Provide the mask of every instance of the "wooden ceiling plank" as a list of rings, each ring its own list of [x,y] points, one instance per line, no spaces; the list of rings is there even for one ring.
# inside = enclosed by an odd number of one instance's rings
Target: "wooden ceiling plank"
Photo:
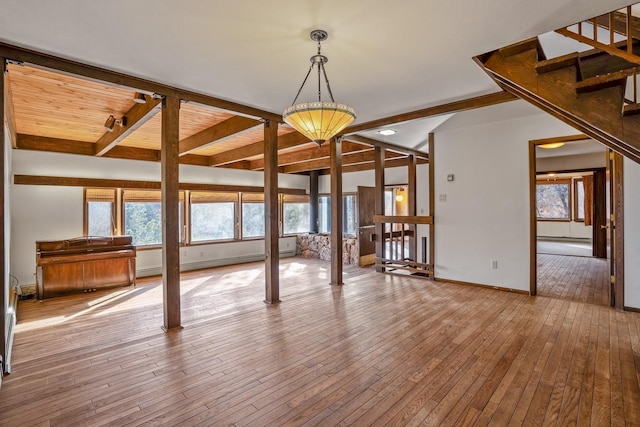
[[[328,169],[330,166],[330,159],[324,158],[321,159],[284,166],[282,170],[285,173],[296,173],[317,170]],[[342,161],[344,167],[360,163],[373,162],[374,160],[375,153],[373,149],[368,149],[370,150],[347,154],[343,154]],[[389,159],[401,157],[405,155],[389,151],[385,151],[385,157]]]
[[[293,151],[284,153],[279,153],[278,158],[278,165],[281,166],[303,162],[311,161],[329,157],[329,144],[325,144],[320,147],[315,146],[302,150]],[[349,141],[342,141],[342,150],[343,154],[370,150],[370,146]],[[250,170],[262,170],[264,166],[264,158],[251,160],[250,165]]]
[[[86,78],[94,81],[97,80],[104,83],[109,83],[121,87],[169,96],[231,111],[282,123],[282,115],[222,99],[159,83],[153,81],[98,67],[40,52],[0,42],[0,56],[20,62],[34,65]]]
[[[264,154],[264,141],[260,141],[248,145],[210,156],[209,165],[212,166],[219,166],[247,158],[253,156]],[[309,139],[297,132],[292,132],[278,137],[278,150],[289,148],[299,145],[309,143]]]
[[[136,103],[125,113],[126,121],[126,126],[115,126],[112,132],[105,132],[95,144],[96,156],[103,156],[110,150],[114,148],[117,144],[128,136],[154,116],[161,110],[161,99],[155,99],[145,94],[146,103]]]
[[[122,180],[114,179],[89,178],[25,175],[16,174],[14,177],[14,184],[19,185],[69,186],[74,187],[111,188],[139,189],[160,190],[162,182],[156,181]],[[189,183],[179,183],[180,190],[222,192],[240,192],[263,193],[265,188],[256,186],[229,185],[221,184]],[[278,188],[278,193],[294,195],[306,195],[306,190],[297,188]]]
[[[5,123],[8,130],[12,148],[16,148],[16,136],[17,138],[16,127],[15,112],[14,107],[13,98],[10,81],[10,76],[8,72],[4,72],[4,110]]]
[[[374,147],[378,146],[383,149],[392,151],[407,155],[412,154],[419,158],[428,159],[428,154],[409,148],[404,147],[380,141],[370,138],[358,135],[348,135],[342,138],[348,140],[358,142],[370,145]]]
[[[462,100],[409,112],[383,118],[351,126],[342,131],[340,135],[346,135],[362,131],[374,129],[382,126],[404,122],[412,120],[458,112],[494,105],[520,99],[508,92],[504,91]]]
[[[195,150],[202,148],[258,126],[262,123],[258,120],[240,116],[235,116],[214,125],[184,139],[179,143],[180,147],[180,156],[190,153]]]

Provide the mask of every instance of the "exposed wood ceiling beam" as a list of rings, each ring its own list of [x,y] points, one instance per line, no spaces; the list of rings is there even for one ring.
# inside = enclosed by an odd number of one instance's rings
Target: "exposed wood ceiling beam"
[[[375,170],[375,162],[365,162],[367,163],[362,163],[350,165],[343,167],[343,173],[356,172],[360,171]],[[386,159],[384,164],[385,168],[400,167],[408,165],[409,161],[408,157],[401,157],[403,158]],[[417,164],[425,164],[429,163],[428,160],[422,159],[417,159]],[[326,169],[320,171],[320,175],[330,175],[330,170]]]
[[[312,147],[302,150],[285,153],[279,153],[278,158],[278,165],[281,166],[320,159],[323,158],[329,158],[329,144],[325,144],[318,148],[315,144]],[[370,150],[370,146],[348,141],[343,141],[342,146],[342,154]],[[264,166],[264,158],[251,160],[249,169],[254,170],[261,170]]]
[[[288,165],[282,168],[282,173],[296,173],[317,170],[328,169],[330,166],[330,159],[326,158],[305,162]],[[374,149],[369,149],[371,150],[347,154],[342,155],[343,168],[349,165],[374,161]],[[385,154],[386,158],[396,158],[404,156],[403,154],[387,151]]]
[[[17,148],[26,150],[45,151],[94,156],[95,150],[95,143],[83,141],[78,141],[21,134],[17,134]],[[136,160],[151,161],[157,162],[160,161],[160,151],[150,149],[131,147],[116,146],[102,157]],[[208,157],[204,156],[191,155],[187,155],[180,158],[180,163],[193,165],[208,166]]]
[[[111,179],[63,177],[26,175],[14,175],[14,184],[21,185],[73,186],[99,188],[115,188],[159,190],[162,184],[158,181],[119,180]],[[179,183],[180,190],[201,191],[228,192],[255,192],[260,193],[264,192],[264,187],[234,185],[189,183]],[[282,194],[305,195],[306,189],[286,188],[278,188],[278,192]]]
[[[346,135],[344,139],[357,142],[363,143],[374,147],[377,146],[386,150],[392,151],[400,153],[407,155],[412,154],[419,158],[428,159],[428,154],[409,148],[404,147],[376,140],[371,138],[365,137],[358,135]]]
[[[344,135],[377,128],[382,126],[404,122],[417,119],[464,111],[498,104],[511,101],[518,99],[517,97],[508,92],[504,91],[486,95],[480,96],[431,107],[411,112],[404,113],[363,123],[351,126],[345,129],[341,134]]]
[[[180,157],[195,150],[202,148],[230,137],[259,125],[261,125],[261,121],[241,116],[234,116],[199,132],[180,141],[179,146]]]
[[[98,140],[95,144],[95,156],[102,156],[115,147],[120,142],[158,113],[161,109],[161,99],[155,99],[145,94],[146,103],[136,103],[125,113],[126,123],[124,126],[115,126],[111,132],[106,131]]]
[[[17,137],[16,130],[15,115],[10,80],[10,76],[7,71],[4,75],[4,100],[5,112],[4,110],[5,123],[8,130],[12,148],[16,148],[16,141]]]
[[[282,115],[222,99],[182,89],[148,80],[118,72],[78,62],[0,42],[0,57],[72,74],[90,79],[113,84],[121,87],[169,96],[238,113],[283,123]]]
[[[240,160],[255,156],[262,155],[264,152],[264,141],[259,141],[248,145],[210,156],[209,165],[212,166],[220,166]],[[312,142],[307,138],[298,132],[292,132],[278,137],[278,149],[280,150]]]

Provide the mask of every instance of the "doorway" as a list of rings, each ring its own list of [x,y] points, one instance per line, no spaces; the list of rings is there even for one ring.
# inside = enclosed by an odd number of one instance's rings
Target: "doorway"
[[[530,141],[531,256],[531,273],[530,294],[578,300],[603,305],[614,305],[615,295],[609,272],[613,269],[615,256],[609,256],[609,245],[615,241],[610,232],[610,210],[613,206],[610,198],[619,182],[612,180],[606,147],[582,135],[577,135],[573,140],[569,137]],[[556,148],[543,148],[550,145]]]

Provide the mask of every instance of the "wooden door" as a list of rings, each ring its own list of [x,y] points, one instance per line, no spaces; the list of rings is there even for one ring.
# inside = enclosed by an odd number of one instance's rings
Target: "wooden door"
[[[621,155],[610,151],[608,169],[609,167],[609,221],[608,228],[610,247],[610,283],[611,287],[610,298],[611,305],[623,311],[624,305],[624,227],[623,194],[623,159]]]
[[[375,243],[372,238],[375,231],[375,227],[373,219],[375,204],[375,187],[368,187],[358,186],[357,191],[358,217],[358,231],[359,255],[359,266],[371,265],[375,263]]]

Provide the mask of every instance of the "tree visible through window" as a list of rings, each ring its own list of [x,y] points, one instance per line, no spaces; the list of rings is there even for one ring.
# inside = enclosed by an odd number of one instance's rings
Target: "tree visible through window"
[[[310,209],[309,196],[283,195],[282,205],[283,215],[283,234],[291,234],[309,232],[310,228]]]
[[[262,194],[246,193],[242,195],[242,238],[251,238],[264,237],[265,231],[264,195]]]
[[[191,195],[191,241],[195,242],[219,240],[235,239],[236,207],[238,198],[237,193],[217,193],[193,192]]]
[[[536,206],[537,218],[542,219],[568,220],[571,218],[570,213],[570,181],[556,181],[552,182],[538,183],[536,186]]]

